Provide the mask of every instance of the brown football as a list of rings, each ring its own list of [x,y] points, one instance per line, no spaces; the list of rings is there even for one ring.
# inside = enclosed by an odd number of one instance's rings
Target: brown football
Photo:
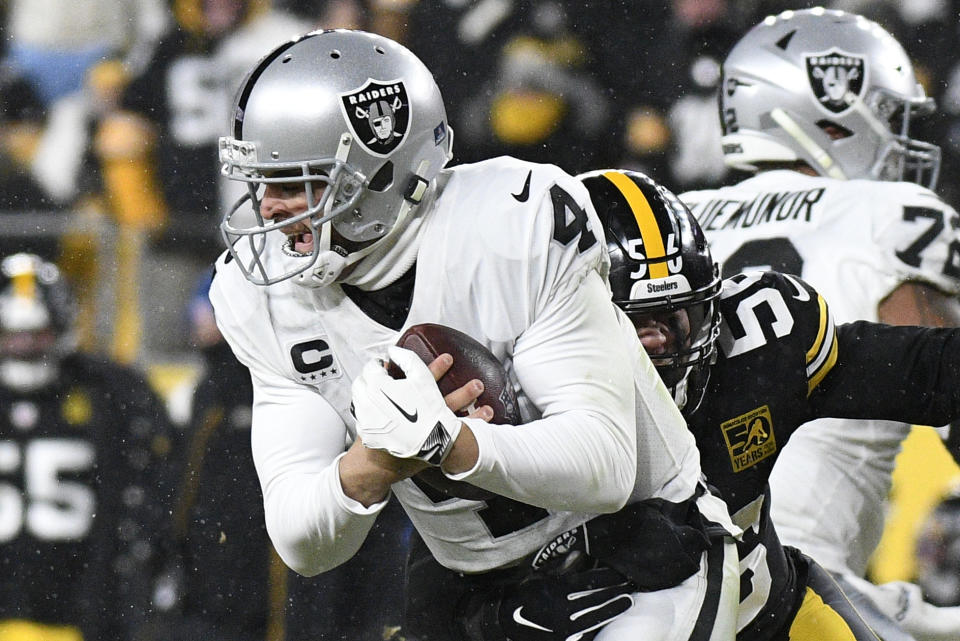
[[[486,347],[470,336],[453,328],[433,323],[425,323],[412,326],[403,333],[396,345],[414,351],[427,365],[444,352],[453,356],[453,365],[437,383],[442,394],[446,395],[474,379],[480,379],[484,384],[484,391],[475,402],[476,406],[489,405],[494,413],[491,424],[520,424],[519,409],[515,393],[503,366]],[[448,479],[437,466],[421,471],[413,479],[431,498],[435,498],[424,484],[443,495],[476,500],[492,497],[492,493],[465,482]],[[391,362],[388,366],[388,372],[396,378],[402,376],[400,369]],[[469,412],[463,411],[459,415],[466,416]]]

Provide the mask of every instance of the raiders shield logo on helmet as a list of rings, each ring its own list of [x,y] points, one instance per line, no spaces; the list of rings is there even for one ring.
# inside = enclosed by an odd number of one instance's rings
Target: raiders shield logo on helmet
[[[808,55],[805,57],[808,76],[811,87],[820,104],[826,109],[838,114],[848,109],[851,105],[846,95],[860,96],[864,87],[865,65],[863,58],[834,49],[828,52]]]
[[[403,142],[409,127],[410,117],[410,107],[404,83],[399,80],[383,82],[370,79],[364,86],[357,90],[341,94],[341,104],[345,116],[358,142],[371,153],[380,156],[387,156]]]

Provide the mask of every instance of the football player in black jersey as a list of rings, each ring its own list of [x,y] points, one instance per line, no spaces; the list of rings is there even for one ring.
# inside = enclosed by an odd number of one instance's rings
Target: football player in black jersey
[[[61,641],[113,641],[130,638],[149,612],[151,562],[162,534],[158,524],[165,517],[168,488],[162,482],[161,469],[169,444],[165,411],[142,377],[130,369],[77,352],[72,341],[72,298],[56,267],[33,254],[17,253],[0,260],[0,568],[0,639],[47,639]]]
[[[769,517],[770,494],[767,481],[775,461],[792,434],[805,422],[818,417],[874,418],[940,426],[956,418],[960,409],[960,363],[956,357],[960,336],[956,330],[898,327],[862,322],[834,326],[825,299],[799,278],[775,272],[746,272],[721,281],[704,236],[691,212],[670,192],[641,174],[623,171],[599,171],[582,176],[604,226],[611,260],[610,281],[615,304],[626,314],[687,419],[700,450],[704,474],[725,498],[735,522],[745,531],[739,547],[741,562],[741,603],[738,621],[738,639],[876,639],[829,574],[798,550],[781,545]]]
[[[834,326],[824,299],[801,279],[775,272],[744,272],[722,282],[696,219],[673,194],[640,173],[616,170],[592,172],[581,176],[602,221],[611,260],[610,281],[614,302],[630,321],[688,421],[697,442],[703,470],[709,482],[720,490],[736,523],[745,531],[740,544],[741,586],[737,641],[874,641],[878,639],[829,574],[801,551],[781,545],[770,519],[768,479],[773,463],[792,434],[806,421],[822,416],[880,418],[924,424],[944,424],[960,414],[960,363],[955,356],[960,348],[960,330],[889,326],[866,321]],[[599,538],[588,528],[575,529],[544,548],[560,549],[563,570],[542,576],[524,592],[507,594],[494,587],[480,593],[468,590],[460,601],[460,616],[470,616],[477,603],[499,612],[500,621],[509,619],[506,603],[542,603],[540,625],[561,630],[569,605],[544,606],[562,594],[561,585],[582,585],[586,589],[615,585],[616,578],[597,579],[595,565],[584,564],[583,553],[596,557]],[[502,641],[506,636],[503,624],[480,629],[470,640]],[[408,572],[444,571],[420,559]],[[548,631],[527,631],[523,639],[553,639]],[[589,526],[620,517],[620,513],[596,518]],[[450,573],[450,595],[456,594],[457,577]]]

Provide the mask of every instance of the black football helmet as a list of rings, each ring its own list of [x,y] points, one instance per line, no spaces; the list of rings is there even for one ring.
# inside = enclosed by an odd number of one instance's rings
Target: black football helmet
[[[673,328],[678,340],[673,351],[651,355],[651,359],[680,408],[689,414],[698,407],[708,380],[710,367],[714,360],[720,320],[717,302],[721,287],[718,265],[713,260],[705,236],[691,212],[673,193],[641,173],[622,170],[600,170],[581,175],[604,229],[611,263],[609,278],[614,302],[631,320],[638,329],[654,315],[666,315],[681,310],[686,311],[686,320],[677,314],[671,318],[684,321]]]
[[[42,387],[57,377],[61,358],[75,347],[73,328],[75,313],[74,300],[67,284],[56,266],[33,254],[17,253],[0,260],[0,385],[21,391],[27,391]]]

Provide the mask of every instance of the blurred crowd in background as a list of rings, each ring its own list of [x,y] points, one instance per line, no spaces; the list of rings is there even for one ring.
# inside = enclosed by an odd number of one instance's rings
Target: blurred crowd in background
[[[373,30],[402,41],[430,64],[443,90],[456,139],[454,163],[503,154],[554,163],[573,173],[606,165],[644,170],[677,191],[718,185],[731,178],[722,163],[715,98],[720,62],[736,38],[765,15],[816,3],[769,0],[580,1],[542,0],[252,0],[5,0],[0,80],[0,198],[5,244],[29,248],[58,261],[83,296],[82,344],[130,363],[157,363],[188,349],[184,306],[190,290],[182,284],[200,273],[223,248],[216,226],[221,213],[239,194],[220,176],[215,146],[226,125],[232,96],[248,68],[276,43],[309,29],[341,27]],[[952,54],[960,37],[956,4],[950,0],[915,0],[911,2],[832,2],[830,6],[855,10],[877,20],[916,53],[919,75],[941,108],[922,133],[945,147],[943,198],[956,206],[960,191],[949,179],[960,155],[960,64]]]
[[[455,164],[503,154],[558,165],[572,174],[607,166],[640,169],[677,192],[717,186],[734,179],[723,165],[716,101],[722,59],[735,40],[767,14],[819,5],[855,11],[876,20],[903,42],[939,112],[921,124],[916,136],[943,146],[943,165],[938,193],[953,207],[960,203],[960,0],[793,2],[767,0],[0,0],[0,255],[28,250],[59,266],[78,301],[75,323],[78,349],[140,371],[168,411],[156,433],[170,432],[170,447],[154,447],[151,456],[172,459],[157,487],[169,487],[170,509],[157,525],[165,550],[140,553],[154,608],[169,615],[136,622],[142,638],[303,639],[297,630],[317,630],[317,621],[356,619],[391,633],[391,606],[371,605],[363,587],[379,563],[354,563],[315,580],[294,578],[268,550],[258,486],[249,452],[249,379],[220,340],[206,297],[210,265],[223,248],[217,226],[222,212],[241,194],[218,175],[217,138],[226,133],[231,100],[247,69],[280,41],[315,28],[358,28],[382,33],[409,46],[435,72],[455,135]],[[939,539],[960,540],[960,511],[955,500],[945,502],[928,525],[911,529],[910,546],[921,528],[921,567],[949,553]],[[381,560],[402,546],[386,534],[405,531],[382,518],[382,535],[372,537],[370,558]],[[897,562],[898,578],[916,578],[916,565]],[[960,585],[940,600],[959,598]],[[953,549],[953,562],[960,569],[960,549]]]

